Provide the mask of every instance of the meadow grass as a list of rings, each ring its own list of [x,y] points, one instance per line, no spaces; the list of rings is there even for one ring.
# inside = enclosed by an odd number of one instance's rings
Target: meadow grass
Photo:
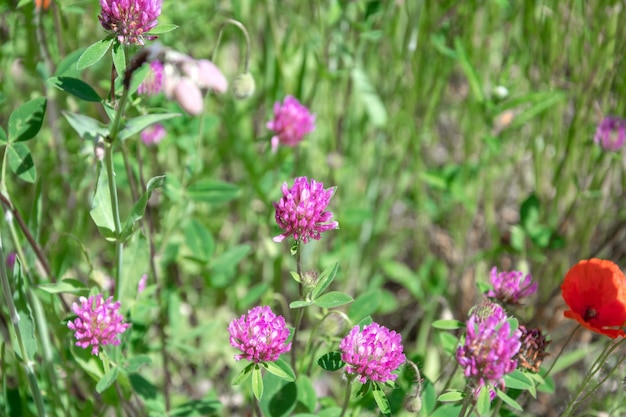
[[[552,341],[544,368],[549,368],[575,326],[564,319],[560,285],[567,270],[580,259],[602,258],[625,264],[623,152],[607,152],[592,142],[596,127],[605,115],[625,116],[626,31],[623,1],[514,2],[510,1],[296,1],[164,2],[159,23],[179,26],[158,38],[162,44],[198,58],[212,56],[220,27],[227,17],[242,22],[250,33],[250,69],[257,87],[250,99],[238,101],[229,94],[208,96],[203,114],[164,120],[168,135],[157,147],[145,147],[136,135],[127,138],[112,156],[122,214],[127,216],[150,177],[166,175],[165,186],[154,191],[137,232],[125,244],[118,300],[133,326],[111,360],[146,362],[139,372],[129,372],[97,395],[94,389],[105,373],[96,358],[77,347],[67,326],[74,295],[45,292],[34,287],[64,278],[78,279],[88,289],[108,289],[116,267],[115,245],[100,234],[89,214],[100,170],[92,141],[81,138],[68,122],[68,112],[110,123],[102,104],[77,99],[46,81],[55,74],[83,79],[104,99],[110,96],[111,54],[84,71],[75,68],[83,49],[106,36],[97,19],[99,2],[59,0],[39,16],[29,1],[0,4],[1,125],[6,128],[11,112],[30,99],[47,96],[48,106],[42,131],[28,145],[37,172],[34,182],[3,173],[2,191],[31,232],[49,266],[49,271],[24,235],[5,220],[0,230],[5,255],[21,246],[26,305],[43,311],[48,336],[36,335],[35,371],[49,415],[167,415],[237,415],[252,415],[253,396],[246,385],[232,386],[230,381],[242,369],[228,340],[227,323],[257,305],[271,305],[292,324],[295,314],[287,305],[299,297],[299,287],[289,274],[297,268],[288,243],[277,244],[273,202],[281,198],[280,185],[303,175],[337,188],[329,207],[341,227],[300,248],[303,270],[323,270],[340,264],[332,288],[350,294],[357,302],[340,310],[359,316],[359,309],[402,335],[407,358],[418,364],[425,379],[424,395],[439,394],[456,363],[450,346],[462,335],[432,328],[438,319],[466,320],[468,312],[482,297],[476,282],[488,283],[490,268],[528,270],[540,285],[537,294],[516,311],[522,321],[543,329]],[[561,414],[590,364],[607,341],[580,330],[552,370],[553,383],[535,398],[526,393],[516,398],[525,411],[499,407],[492,415],[552,416]],[[8,306],[2,305],[2,415],[38,415],[18,352],[14,356]],[[296,147],[270,152],[272,106],[286,95],[294,95],[316,115],[316,129]],[[580,415],[622,415],[624,370],[620,367],[579,410]],[[230,80],[243,71],[244,37],[234,27],[226,26],[214,60]],[[340,405],[345,385],[339,375],[315,369],[310,384],[316,387],[322,409]],[[163,97],[146,100],[133,95],[127,118],[150,112],[183,112]],[[413,375],[407,366],[389,397],[393,416],[413,415],[403,408],[404,395],[411,392]],[[348,328],[325,320],[318,354],[334,349]],[[260,408],[271,417],[305,412],[305,407],[281,411],[270,400],[281,384],[268,380]],[[306,312],[298,340],[305,344],[321,318],[321,309]],[[352,415],[378,415],[370,397],[354,402]],[[423,409],[417,415],[458,415],[459,408]],[[142,274],[150,274],[147,290],[138,296],[136,288]],[[457,374],[450,384],[463,390],[463,378]]]

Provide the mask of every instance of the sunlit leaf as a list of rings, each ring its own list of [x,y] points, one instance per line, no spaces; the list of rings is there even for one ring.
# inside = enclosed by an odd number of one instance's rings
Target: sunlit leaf
[[[80,57],[77,62],[77,69],[81,70],[91,66],[98,62],[106,53],[114,42],[114,37],[108,37],[91,45],[84,51]]]
[[[45,114],[47,101],[45,97],[39,97],[24,103],[12,112],[9,118],[8,129],[8,138],[9,142],[18,142],[32,139],[38,133],[41,128]]]

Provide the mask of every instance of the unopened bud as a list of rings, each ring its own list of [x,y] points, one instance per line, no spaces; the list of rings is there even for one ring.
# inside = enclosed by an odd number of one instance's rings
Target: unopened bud
[[[94,144],[94,155],[97,161],[101,161],[104,159],[105,155],[105,145],[106,147],[104,140],[102,136],[98,136],[95,141]]]
[[[303,287],[305,290],[305,292],[312,290],[317,285],[319,277],[318,273],[314,271],[306,271],[301,278],[301,282]]]
[[[405,410],[412,413],[419,413],[422,407],[422,403],[421,399],[419,395],[410,395],[407,399],[404,405]]]
[[[249,97],[254,93],[255,89],[255,82],[253,76],[248,72],[244,72],[236,77],[233,81],[232,86],[232,92],[236,99],[245,99]]]

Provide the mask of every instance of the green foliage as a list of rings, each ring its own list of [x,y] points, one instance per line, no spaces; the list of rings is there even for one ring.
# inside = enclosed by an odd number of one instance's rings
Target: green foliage
[[[182,3],[164,2],[159,24],[149,32],[166,49],[214,61],[230,82],[244,72],[254,77],[256,92],[245,100],[209,91],[200,117],[186,115],[172,97],[139,95],[136,88],[149,76],[147,63],[133,73],[126,103],[121,78],[142,46],[122,45],[98,23],[98,2],[53,2],[49,9],[35,10],[34,2],[20,1],[16,8],[2,5],[0,72],[5,80],[0,96],[4,117],[0,131],[3,160],[0,191],[4,222],[0,227],[0,253],[18,253],[18,263],[7,275],[8,291],[20,318],[16,334],[9,302],[2,303],[0,415],[35,415],[42,404],[48,414],[69,416],[122,414],[160,416],[251,415],[256,399],[264,416],[341,416],[346,385],[338,344],[352,326],[380,322],[402,334],[406,356],[419,364],[421,375],[413,378],[401,370],[395,386],[364,384],[359,398],[350,397],[348,415],[413,415],[402,408],[404,399],[419,390],[422,416],[458,416],[467,380],[453,366],[468,310],[486,292],[489,269],[526,265],[541,287],[536,296],[506,310],[517,318],[510,325],[537,325],[554,340],[539,374],[519,369],[505,377],[505,387],[491,403],[486,389],[478,396],[474,415],[526,416],[565,409],[594,357],[585,339],[575,339],[556,355],[574,327],[561,321],[559,286],[568,267],[577,260],[600,257],[624,264],[626,255],[620,242],[626,218],[622,151],[607,153],[591,141],[599,120],[606,115],[625,116],[624,11],[612,3],[452,2],[377,1],[283,2],[235,1],[217,5],[194,0]],[[274,202],[279,200],[281,184],[303,174],[337,189],[328,209],[342,226],[305,245],[275,244]],[[296,318],[301,314],[293,361],[236,367],[226,328],[231,320],[256,305],[268,305],[285,317],[293,337]],[[103,348],[108,362],[77,346],[68,325],[76,297],[99,293],[116,296],[129,327],[117,345]],[[268,123],[275,103],[292,94],[316,114],[316,129],[297,145],[270,152]],[[612,369],[616,354],[606,361],[607,382],[575,411],[601,410],[618,415],[622,401]],[[168,133],[158,146],[144,146],[139,134],[160,123]],[[251,42],[249,50],[239,29],[224,22],[228,15],[245,25]],[[310,288],[304,288],[306,273],[322,271]],[[147,287],[141,294],[137,283],[147,274]],[[593,339],[592,349],[600,349],[607,341]],[[110,162],[101,158],[105,149],[113,154]]]

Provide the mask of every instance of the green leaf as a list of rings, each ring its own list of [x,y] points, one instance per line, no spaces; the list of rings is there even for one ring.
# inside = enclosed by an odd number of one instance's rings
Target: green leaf
[[[243,297],[238,298],[238,307],[242,309],[247,309],[258,301],[267,291],[270,287],[270,284],[267,282],[262,282],[256,285],[255,285],[248,290]]]
[[[540,391],[544,393],[552,394],[554,393],[556,389],[554,380],[550,375],[549,377],[545,379],[545,382],[540,384],[537,388]]]
[[[106,137],[109,133],[108,128],[103,125],[97,120],[85,115],[66,112],[61,112],[71,126],[78,134],[82,138],[88,140],[92,140],[98,136]]]
[[[352,297],[347,294],[337,291],[332,291],[325,294],[314,300],[314,304],[320,307],[325,308],[332,308],[336,307],[350,303],[354,301]]]
[[[129,215],[122,228],[122,238],[125,240],[131,236],[134,230],[134,226],[144,215],[148,201],[154,189],[162,187],[166,178],[164,175],[151,178],[146,185],[146,189],[137,201],[133,206]]]
[[[3,128],[1,126],[0,128],[0,145],[7,145],[8,143],[8,139],[6,134]]]
[[[476,405],[476,410],[480,416],[487,416],[491,408],[490,388],[483,386],[480,390]]]
[[[255,365],[252,372],[252,387],[253,393],[256,399],[260,401],[263,395],[263,381],[260,368]]]
[[[505,403],[514,409],[519,411],[523,411],[523,409],[514,399],[509,396],[504,392],[497,388],[496,389],[496,394],[498,398],[499,398]]]
[[[37,288],[47,293],[52,294],[68,293],[75,294],[85,294],[89,293],[89,289],[81,281],[74,279],[70,278],[66,278],[56,283],[44,284],[40,284]]]
[[[218,411],[222,408],[222,404],[218,400],[212,399],[205,399],[201,400],[193,400],[177,406],[169,411],[167,414],[170,417],[191,417],[212,416],[217,415]]]
[[[568,95],[564,92],[560,91],[549,92],[544,99],[537,102],[517,115],[513,120],[508,129],[513,129],[527,125],[529,121],[533,118],[546,111],[560,102],[567,99]]]
[[[19,259],[16,259],[13,269],[13,275],[11,282],[15,283],[15,288],[13,296],[16,309],[19,316],[18,326],[20,330],[21,336],[26,352],[27,357],[23,358],[21,349],[15,349],[15,353],[24,361],[31,361],[35,360],[35,356],[38,347],[35,332],[35,323],[31,309],[31,305],[27,295],[29,290],[24,286],[25,278],[22,273],[22,268]],[[13,340],[14,346],[18,346],[17,340]]]
[[[239,189],[236,185],[224,182],[207,179],[198,181],[188,187],[187,194],[190,199],[197,202],[202,202],[214,204],[224,203],[238,197],[240,193]]]
[[[282,379],[289,382],[292,382],[296,380],[295,374],[288,363],[283,360],[279,359],[274,362],[263,362],[262,364],[268,371]]]
[[[128,119],[123,127],[118,134],[118,138],[121,140],[125,140],[134,135],[139,133],[148,127],[156,123],[173,118],[180,117],[180,114],[174,113],[159,113],[155,114],[151,114]]]
[[[249,377],[250,377],[252,371],[254,367],[254,363],[251,363],[248,365],[234,378],[233,379],[231,383],[233,385],[238,385],[244,382]]]
[[[390,260],[382,263],[382,267],[386,275],[388,275],[390,279],[402,285],[419,301],[426,301],[425,292],[422,287],[421,280],[418,275],[404,264],[400,262]]]
[[[9,117],[8,130],[8,134],[9,142],[18,142],[28,140],[32,138],[38,133],[41,128],[45,114],[47,101],[45,97],[39,97],[23,104],[13,111]]]
[[[221,254],[213,259],[210,266],[213,272],[220,272],[233,269],[249,254],[252,249],[250,245],[245,244],[234,247]]]
[[[290,273],[292,277],[297,283],[301,283],[302,282],[300,277],[297,272],[293,271],[290,271]]]
[[[368,316],[374,313],[378,309],[382,295],[380,290],[376,289],[362,295],[358,297],[351,305],[348,311],[348,315],[353,322],[357,322],[363,318]]]
[[[338,273],[339,263],[335,263],[333,266],[323,271],[318,280],[318,282],[312,292],[312,298],[314,299],[324,292],[333,281]]]
[[[196,219],[191,219],[184,228],[184,234],[186,247],[190,250],[192,256],[185,256],[187,257],[204,264],[208,263],[214,253],[215,243],[213,237],[208,229]]]
[[[180,26],[178,26],[174,24],[169,24],[163,23],[165,24],[159,24],[148,32],[147,35],[154,35],[166,33],[170,32],[177,29]]]
[[[90,212],[90,215],[92,219],[105,239],[112,241],[116,241],[115,224],[113,216],[111,198],[109,190],[107,173],[105,168],[101,165],[98,180],[92,201]]]
[[[19,143],[12,143],[7,146],[6,152],[8,152],[8,161],[11,171],[17,175],[21,179],[30,183],[34,183],[37,175],[35,166],[32,157],[28,148],[25,144],[17,142]]]
[[[95,90],[89,85],[78,78],[66,77],[51,77],[47,82],[58,89],[66,92],[82,100],[90,102],[100,102],[101,99]]]
[[[112,56],[114,65],[117,72],[120,76],[124,77],[125,72],[126,68],[126,58],[124,48],[120,43],[114,43],[112,52],[113,50]]]
[[[444,351],[450,354],[456,351],[458,345],[458,341],[457,337],[450,333],[446,332],[439,332],[438,334],[439,342],[442,347]]]
[[[370,121],[374,127],[383,127],[387,122],[388,115],[386,109],[382,100],[371,83],[363,69],[355,65],[351,72],[351,77],[353,85],[353,90],[357,98],[364,108]]]
[[[454,43],[457,57],[464,72],[473,95],[475,100],[482,104],[485,100],[483,89],[478,74],[473,65],[469,62],[469,58],[467,56],[459,38],[455,38]]]
[[[457,402],[463,400],[463,394],[461,391],[455,390],[449,390],[437,397],[437,401],[442,402]]]
[[[114,383],[117,379],[119,370],[117,367],[114,367],[101,378],[96,385],[96,392],[101,393]]]
[[[143,354],[139,355],[133,357],[129,359],[124,368],[128,373],[134,373],[138,372],[139,368],[144,365],[151,364],[152,362],[151,358],[147,355]]]
[[[87,48],[81,48],[66,55],[58,65],[55,71],[54,76],[59,77],[65,76],[77,78],[80,73],[76,67],[78,60],[85,50]]]
[[[312,305],[313,305],[313,301],[299,300],[292,302],[289,304],[289,308],[292,309],[294,309],[306,307]]]
[[[561,371],[568,368],[573,365],[580,361],[586,357],[593,357],[594,354],[589,352],[589,348],[584,347],[582,348],[567,352],[561,355],[558,358],[552,368],[552,373],[557,374]]]
[[[374,399],[381,413],[386,416],[390,416],[391,415],[389,402],[383,391],[381,389],[379,385],[375,383],[373,386],[373,391],[372,391]]]
[[[305,375],[299,375],[296,381],[297,389],[297,397],[298,401],[306,407],[308,411],[313,412],[315,411],[317,404],[317,394],[309,378]]]
[[[516,369],[512,373],[505,375],[504,379],[506,388],[510,388],[524,390],[530,389],[534,387],[534,385],[532,381],[525,373],[520,371]]]
[[[463,322],[456,320],[437,320],[432,323],[432,327],[437,329],[446,330],[452,330],[461,329],[465,327],[465,325]]]
[[[77,69],[82,70],[91,66],[98,62],[106,53],[114,42],[114,38],[110,36],[89,46],[81,55],[77,62]]]
[[[341,352],[334,351],[328,353],[324,355],[318,359],[318,363],[320,367],[327,371],[335,371],[341,369],[345,364],[341,358]]]
[[[539,200],[535,194],[530,194],[526,199],[521,205],[520,210],[520,223],[526,232],[531,236],[535,233],[540,225],[540,204]]]

